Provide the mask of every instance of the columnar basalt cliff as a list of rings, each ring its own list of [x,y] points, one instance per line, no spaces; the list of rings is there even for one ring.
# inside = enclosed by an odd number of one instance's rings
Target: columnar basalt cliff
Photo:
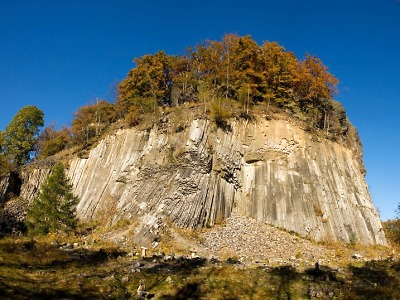
[[[356,146],[352,147],[344,146],[309,133],[288,121],[281,120],[233,121],[229,131],[223,131],[206,119],[194,119],[184,130],[167,129],[155,126],[151,130],[121,129],[105,137],[84,158],[76,157],[70,160],[68,174],[72,181],[76,193],[81,199],[77,208],[79,219],[86,220],[107,218],[112,224],[125,219],[138,225],[135,237],[137,241],[150,244],[156,239],[163,224],[168,223],[190,228],[209,226],[222,221],[236,212],[319,241],[326,240],[350,242],[356,240],[363,244],[386,243],[379,216],[372,203],[364,177],[364,169],[360,157],[361,150]]]

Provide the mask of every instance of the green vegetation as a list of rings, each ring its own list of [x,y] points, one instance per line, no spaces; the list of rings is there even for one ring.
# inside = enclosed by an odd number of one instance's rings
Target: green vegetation
[[[116,113],[113,105],[103,100],[99,100],[96,104],[84,106],[79,109],[75,115],[75,119],[74,119],[71,127],[71,131],[75,141],[77,143],[85,145],[88,144],[90,139],[94,137],[98,137],[101,133],[102,134],[109,124],[115,122],[116,118]]]
[[[338,81],[328,70],[321,60],[307,53],[300,61],[294,54],[275,42],[265,42],[259,45],[249,36],[240,36],[233,34],[228,34],[219,41],[206,41],[199,45],[187,48],[184,55],[168,55],[163,51],[133,59],[136,65],[118,85],[116,103],[109,103],[104,100],[98,100],[93,104],[85,105],[77,110],[71,128],[56,130],[53,125],[45,128],[38,138],[38,128],[43,125],[43,112],[32,106],[25,107],[18,113],[5,132],[0,134],[0,171],[9,169],[8,163],[18,167],[26,163],[36,154],[37,158],[44,159],[72,146],[89,147],[114,123],[120,121],[121,126],[134,126],[143,124],[146,129],[159,122],[162,110],[173,110],[177,112],[185,109],[182,105],[186,103],[201,108],[202,117],[209,117],[219,127],[226,131],[230,129],[229,122],[231,118],[243,118],[248,120],[259,114],[265,115],[269,118],[277,112],[289,115],[302,123],[306,129],[314,131],[322,130],[327,138],[338,139],[346,136],[349,128],[345,112],[342,106],[333,99]]]
[[[307,54],[303,60],[299,61],[292,52],[286,50],[276,42],[265,42],[260,46],[249,36],[242,37],[231,34],[224,36],[221,42],[217,41],[208,41],[203,44],[187,50],[187,54],[182,56],[168,56],[162,51],[152,55],[147,55],[135,59],[136,67],[132,69],[118,87],[118,98],[115,106],[121,116],[128,116],[135,112],[145,113],[151,111],[151,105],[154,113],[157,106],[168,106],[175,107],[187,102],[203,102],[206,109],[208,107],[207,102],[212,103],[218,102],[219,107],[222,99],[231,99],[241,104],[243,111],[247,116],[251,107],[260,103],[267,103],[267,108],[274,106],[285,110],[305,121],[313,128],[323,129],[331,133],[340,134],[344,132],[335,132],[344,125],[340,115],[343,110],[332,98],[336,91],[337,79],[331,74],[318,58]],[[147,99],[148,109],[145,109],[138,99]],[[218,112],[216,121],[220,120]],[[228,108],[220,108],[221,112]]]
[[[313,297],[336,299],[395,299],[398,295],[400,263],[391,259],[374,261],[345,261],[340,270],[330,266],[317,267],[291,264],[271,265],[259,263],[244,267],[236,258],[225,261],[181,258],[168,260],[161,256],[142,258],[127,255],[133,248],[122,249],[115,245],[99,243],[87,245],[87,236],[64,236],[76,231],[75,206],[78,200],[73,194],[62,164],[57,163],[42,186],[39,194],[27,211],[26,226],[32,237],[8,237],[0,240],[0,299],[38,299],[51,298],[74,299],[125,299],[134,297],[140,281],[146,282],[146,290],[157,299],[302,299]],[[218,127],[226,131],[232,130],[228,122],[234,117],[251,120],[254,114],[261,112],[268,116],[276,112],[288,114],[303,124],[308,130],[321,130],[330,138],[347,134],[348,125],[344,108],[333,99],[338,81],[318,58],[307,54],[303,60],[298,60],[293,53],[274,42],[265,42],[260,46],[249,36],[226,35],[221,41],[208,41],[193,48],[188,48],[186,55],[171,57],[162,51],[135,59],[136,65],[118,87],[118,97],[115,104],[101,100],[78,109],[71,127],[57,130],[52,126],[45,128],[39,136],[39,128],[43,126],[43,113],[33,105],[22,108],[4,132],[0,132],[0,176],[29,162],[35,153],[37,158],[49,157],[73,145],[87,147],[107,131],[110,125],[120,120],[130,127],[148,122],[152,125],[159,121],[161,110],[174,112],[175,119],[182,119],[187,109],[198,110],[215,122]],[[385,223],[387,236],[393,245],[400,245],[400,219]],[[356,250],[358,238],[353,234],[350,239],[352,250]],[[351,257],[342,249],[337,249],[336,258]],[[183,150],[171,149],[172,159],[179,157]],[[183,130],[185,126],[177,122],[176,132]],[[314,207],[315,212],[323,218],[320,207]],[[66,247],[71,239],[79,245]],[[3,213],[0,205],[0,224]]]
[[[39,196],[34,200],[32,204],[27,210],[27,217],[25,222],[29,232],[33,234],[45,234],[59,232],[72,232],[76,227],[75,207],[79,199],[72,194],[72,188],[65,173],[63,165],[58,162],[53,168],[47,180],[42,184]]]
[[[1,132],[0,137],[0,153],[1,151],[0,163],[3,171],[11,165],[12,167],[17,168],[25,164],[30,161],[34,152],[38,134],[39,134],[39,128],[44,125],[44,120],[43,122],[44,115],[41,110],[34,106],[26,106],[19,111],[7,127],[5,132]]]
[[[0,176],[5,175],[8,173],[11,168],[7,159],[4,152],[5,150],[5,139],[4,132],[0,131]]]
[[[400,202],[396,211],[396,216],[394,220],[389,220],[385,222],[383,222],[383,225],[385,230],[385,234],[388,240],[389,240],[393,247],[397,248],[399,252],[400,250]]]
[[[41,133],[38,138],[36,149],[36,157],[40,159],[41,158],[45,158],[53,155],[63,150],[71,144],[72,140],[72,134],[68,128],[64,127],[60,130],[56,130],[53,125],[49,125],[51,126],[45,128]]]

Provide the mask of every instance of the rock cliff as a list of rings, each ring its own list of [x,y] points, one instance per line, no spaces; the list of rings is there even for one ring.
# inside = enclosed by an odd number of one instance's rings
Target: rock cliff
[[[350,242],[356,241],[366,244],[386,244],[379,216],[372,203],[364,177],[364,168],[359,158],[361,151],[358,146],[345,146],[309,133],[289,121],[279,120],[233,121],[228,131],[223,131],[206,119],[195,119],[182,128],[156,126],[148,130],[120,129],[105,137],[84,157],[76,156],[69,160],[68,173],[76,193],[81,199],[77,207],[78,217],[83,220],[106,219],[110,225],[124,219],[137,225],[135,238],[142,243],[152,244],[165,224],[172,223],[179,226],[192,228],[210,226],[222,222],[233,213],[238,213],[319,241],[327,240]],[[30,178],[20,192],[28,199],[32,198],[38,185],[49,171],[45,168],[23,175]]]
[[[107,217],[114,223],[123,218],[138,224],[136,238],[149,243],[155,240],[162,224],[169,222],[185,227],[211,226],[230,216],[233,211],[316,240],[357,241],[366,244],[386,244],[380,220],[371,200],[364,177],[362,165],[352,149],[331,141],[319,139],[287,121],[278,120],[250,122],[242,121],[233,122],[229,132],[218,129],[206,120],[198,119],[192,121],[185,129],[173,134],[157,127],[147,131],[132,129],[119,130],[103,139],[84,159],[76,157],[70,161],[69,176],[81,200],[78,206],[78,216],[85,220]]]
[[[33,164],[23,169],[20,173],[12,172],[7,176],[0,177],[0,208],[4,205],[4,210],[0,212],[0,228],[6,232],[11,233],[17,231],[21,231],[23,228],[23,222],[25,219],[25,208],[33,199],[38,193],[40,188],[40,184],[45,180],[50,173],[51,167],[53,163],[47,164],[40,164],[42,165]]]

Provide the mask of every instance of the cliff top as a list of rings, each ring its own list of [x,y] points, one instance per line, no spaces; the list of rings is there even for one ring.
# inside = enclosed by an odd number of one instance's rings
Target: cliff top
[[[304,58],[298,59],[292,52],[275,42],[265,42],[259,46],[251,37],[228,34],[219,41],[208,41],[187,49],[183,55],[168,55],[162,51],[152,54],[148,54],[134,60],[136,65],[128,73],[126,77],[117,87],[115,103],[109,103],[103,100],[79,108],[75,115],[71,128],[64,128],[57,131],[51,126],[46,128],[39,137],[36,154],[40,158],[45,158],[72,146],[87,148],[112,128],[138,126],[144,128],[162,124],[165,114],[170,114],[173,110],[177,118],[186,116],[188,109],[196,108],[201,117],[213,120],[217,126],[225,130],[229,130],[229,122],[234,118],[253,120],[258,117],[291,119],[304,129],[326,138],[344,143],[350,142],[351,147],[358,143],[357,135],[347,120],[346,114],[341,104],[333,99],[337,91],[338,80],[331,74],[321,60],[307,53]]]

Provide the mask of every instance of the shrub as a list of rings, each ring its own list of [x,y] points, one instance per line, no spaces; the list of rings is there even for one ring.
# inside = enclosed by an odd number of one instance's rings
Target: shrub
[[[384,224],[385,234],[387,238],[391,243],[396,244],[400,246],[400,219],[396,219],[394,220],[390,220],[383,223]]]
[[[228,124],[228,120],[231,116],[230,112],[222,107],[221,103],[217,103],[220,102],[220,101],[216,102],[213,102],[211,106],[211,116],[212,118],[215,122],[217,126],[218,127],[225,131],[230,131],[232,127]]]

